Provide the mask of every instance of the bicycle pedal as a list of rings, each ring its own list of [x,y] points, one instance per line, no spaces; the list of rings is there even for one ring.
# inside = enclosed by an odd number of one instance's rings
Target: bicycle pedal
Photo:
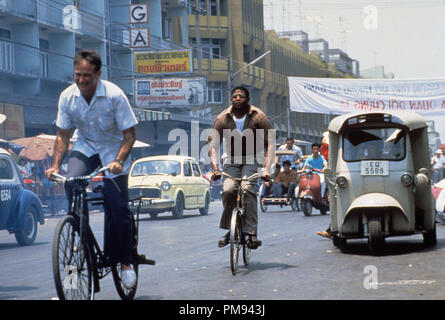
[[[149,259],[146,258],[145,255],[137,255],[136,259],[136,263],[139,264],[155,265],[156,264],[155,260]]]

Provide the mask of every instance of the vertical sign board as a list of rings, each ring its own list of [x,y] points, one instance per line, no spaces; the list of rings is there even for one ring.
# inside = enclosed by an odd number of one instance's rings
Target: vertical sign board
[[[149,15],[148,4],[133,4],[135,5],[130,5],[130,23],[133,24],[137,24],[148,23],[149,21]]]
[[[131,29],[130,32],[130,46],[135,48],[140,47],[150,47],[150,29],[148,28],[143,28],[141,29]]]
[[[138,48],[139,47],[150,47],[150,28],[136,28],[134,29],[130,29],[130,47]],[[129,6],[130,12],[130,24],[147,24],[149,21],[149,13],[148,4],[134,4]]]

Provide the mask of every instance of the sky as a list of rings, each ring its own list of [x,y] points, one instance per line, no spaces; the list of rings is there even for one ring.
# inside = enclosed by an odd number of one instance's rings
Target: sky
[[[359,61],[361,70],[378,65],[383,65],[386,73],[391,72],[395,74],[396,79],[445,78],[445,0],[289,0],[263,0],[265,28],[278,31],[303,30],[309,34],[309,38],[322,38],[328,41],[330,48],[338,48],[346,52],[350,57]],[[445,143],[445,115],[427,119],[435,120],[442,142]]]

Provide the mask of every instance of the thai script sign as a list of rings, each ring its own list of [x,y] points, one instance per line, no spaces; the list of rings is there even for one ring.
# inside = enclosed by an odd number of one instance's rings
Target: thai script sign
[[[343,79],[321,78],[310,78],[288,77],[289,85],[290,107],[292,111],[302,112],[342,114],[357,111],[381,111],[400,110],[413,111],[425,115],[445,115],[445,79],[396,80],[392,79]]]
[[[154,75],[159,74],[168,74],[172,75],[176,74],[193,73],[192,52],[190,48],[186,50],[162,51],[140,52],[134,53],[135,69],[136,72],[141,73]]]
[[[191,78],[153,78],[135,79],[135,96],[136,106],[142,108],[147,107],[151,108],[162,107],[180,107],[205,106],[207,103],[207,90],[206,79],[203,77],[195,77]]]

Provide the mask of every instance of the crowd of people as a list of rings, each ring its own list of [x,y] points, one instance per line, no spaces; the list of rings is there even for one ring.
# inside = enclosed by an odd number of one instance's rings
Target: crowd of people
[[[15,160],[24,184],[25,188],[34,192],[39,197],[43,204],[47,205],[52,215],[56,214],[56,208],[55,201],[57,197],[63,197],[65,193],[63,186],[57,185],[52,181],[49,180],[45,175],[45,171],[50,168],[52,159],[50,158],[32,161],[22,156],[18,156],[14,153],[10,152]],[[64,164],[64,168],[66,169],[66,164]]]

